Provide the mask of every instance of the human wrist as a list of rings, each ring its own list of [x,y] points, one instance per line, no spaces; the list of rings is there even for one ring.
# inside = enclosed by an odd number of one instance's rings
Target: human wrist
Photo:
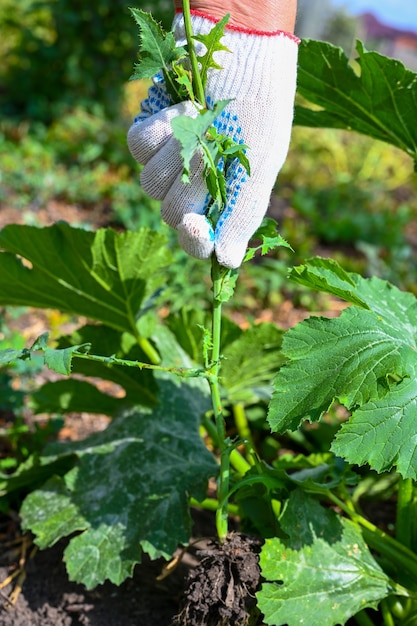
[[[190,0],[191,10],[201,12],[211,16],[217,19],[221,19],[225,14],[230,13],[229,25],[235,27],[265,32],[282,31],[293,33],[295,22],[297,4],[297,0],[264,0],[262,4],[262,10],[260,11],[256,3],[251,0]],[[181,0],[174,0],[175,8],[182,9],[182,4]]]

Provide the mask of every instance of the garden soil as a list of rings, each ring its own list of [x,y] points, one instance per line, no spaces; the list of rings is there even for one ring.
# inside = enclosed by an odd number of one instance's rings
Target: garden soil
[[[108,582],[92,590],[86,590],[84,586],[68,580],[63,557],[66,542],[62,541],[52,548],[37,552],[32,557],[33,545],[28,546],[23,566],[19,569],[19,560],[23,560],[24,544],[19,530],[17,518],[3,517],[0,521],[0,585],[14,572],[25,571],[25,578],[15,603],[11,605],[9,600],[21,585],[17,575],[9,585],[0,589],[0,626],[172,626],[175,617],[186,605],[193,615],[199,615],[200,603],[206,612],[207,598],[203,594],[208,590],[206,577],[202,579],[201,586],[197,591],[196,582],[201,566],[205,574],[211,570],[211,580],[217,580],[223,575],[225,592],[236,581],[237,599],[241,596],[246,584],[250,590],[259,579],[258,555],[254,553],[250,557],[247,546],[240,542],[240,535],[235,535],[227,551],[231,558],[230,568],[227,557],[220,560],[218,548],[205,541],[195,543],[183,557],[174,571],[163,578],[165,560],[145,561],[136,567],[133,576],[118,587]],[[214,533],[214,523],[212,514],[195,511],[195,530]],[[184,597],[188,579],[195,582],[190,596]],[[243,572],[242,583],[238,582],[239,574],[236,567]],[[240,601],[236,603],[236,611],[240,612]],[[186,622],[190,626],[198,623],[190,620]],[[190,604],[191,594],[195,601]],[[232,571],[235,579],[229,576]],[[243,615],[246,608],[242,605]]]
[[[263,622],[255,606],[255,594],[260,582],[259,555],[261,541],[232,531],[223,547],[211,539],[200,539],[193,541],[187,551],[179,554],[178,565],[170,571],[163,560],[152,561],[146,560],[136,567],[133,576],[118,587],[108,582],[92,590],[88,590],[82,585],[69,581],[63,560],[63,552],[67,542],[62,541],[52,548],[41,551],[36,550],[29,537],[21,535],[17,516],[0,517],[0,626],[224,626],[234,625],[254,626]],[[214,521],[211,513],[193,510],[195,531],[214,532]],[[3,583],[12,577],[9,585]]]

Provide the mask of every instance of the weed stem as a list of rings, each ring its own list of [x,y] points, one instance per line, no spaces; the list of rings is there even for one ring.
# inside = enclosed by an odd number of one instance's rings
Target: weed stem
[[[191,21],[190,4],[189,0],[182,0],[182,5],[186,38],[188,47],[188,53],[191,65],[193,89],[198,102],[205,107],[205,95],[203,85],[201,80],[197,56],[194,48],[192,28]]]
[[[220,295],[221,295],[222,283],[220,273],[220,266],[215,255],[213,254],[212,261],[213,303],[212,330],[212,349],[211,360],[213,364],[210,371],[211,375],[208,379],[210,388],[220,456],[220,473],[218,483],[218,489],[219,507],[216,512],[216,526],[219,539],[222,543],[225,539],[228,531],[228,499],[230,475],[230,446],[226,437],[226,433],[219,386],[220,356],[221,324],[222,301]]]

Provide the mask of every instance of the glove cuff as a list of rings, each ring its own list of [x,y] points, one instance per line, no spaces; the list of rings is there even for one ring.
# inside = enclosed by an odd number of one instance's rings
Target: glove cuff
[[[235,27],[226,27],[221,42],[229,51],[218,51],[214,53],[214,59],[223,71],[209,69],[209,81],[210,87],[207,94],[216,102],[217,93],[221,93],[222,99],[247,98],[251,100],[268,93],[274,83],[286,84],[285,89],[290,93],[295,89],[296,71],[299,39],[289,33],[282,31],[270,32],[266,33]],[[204,13],[192,10],[192,29],[195,34],[208,34],[218,20]],[[174,18],[173,29],[177,44],[182,46],[186,44],[185,28],[183,15],[180,11]],[[196,40],[195,47],[198,54],[204,54],[204,45]]]
[[[298,44],[300,43],[300,39],[292,33],[285,31],[281,30],[273,31],[264,31],[256,29],[226,24],[226,29],[232,31],[244,33],[249,35],[268,36],[284,35]],[[215,17],[209,14],[202,11],[194,10],[190,11],[192,17],[199,17],[209,21],[214,24],[221,20],[219,20]],[[182,9],[176,9],[176,15],[183,15]],[[175,25],[175,19],[174,22]]]

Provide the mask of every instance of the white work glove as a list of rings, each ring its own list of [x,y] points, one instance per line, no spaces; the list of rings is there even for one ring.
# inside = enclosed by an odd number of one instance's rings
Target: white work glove
[[[209,106],[220,100],[232,99],[215,122],[218,131],[249,147],[246,154],[250,163],[250,177],[236,158],[228,168],[226,184],[227,204],[214,230],[205,216],[210,200],[203,177],[203,164],[199,153],[191,161],[190,182],[186,184],[181,181],[183,167],[179,143],[173,136],[170,122],[175,116],[183,114],[195,116],[197,111],[190,101],[171,106],[162,78],[156,77],[146,100],[141,103],[141,111],[128,133],[128,146],[134,158],[144,166],[140,176],[143,189],[152,197],[163,201],[161,212],[163,220],[178,231],[180,244],[187,253],[198,258],[208,258],[214,250],[220,264],[229,268],[238,268],[242,262],[250,238],[259,226],[267,210],[272,188],[287,155],[292,124],[296,79],[298,39],[286,33],[264,34],[226,27],[221,43],[231,50],[215,52],[214,59],[223,69],[210,69],[205,93]],[[212,19],[197,15],[192,15],[193,34],[207,34],[213,27]],[[179,14],[175,17],[173,29],[178,46],[186,44],[183,16]],[[198,53],[202,43],[195,42]]]

